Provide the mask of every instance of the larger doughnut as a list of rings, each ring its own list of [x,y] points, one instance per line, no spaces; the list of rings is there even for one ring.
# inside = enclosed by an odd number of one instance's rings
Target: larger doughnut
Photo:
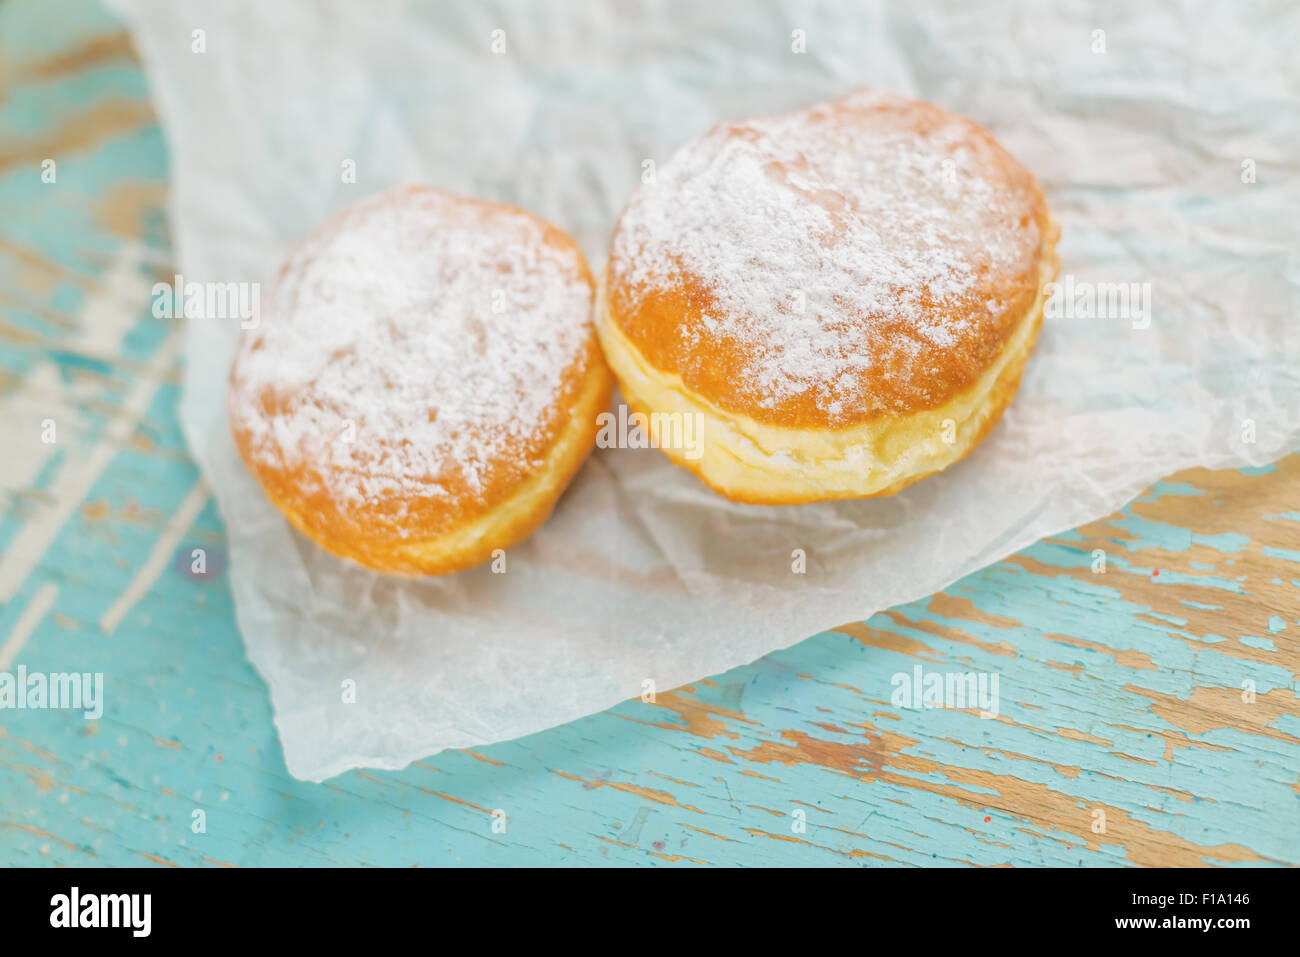
[[[693,417],[703,436],[698,448],[665,445],[662,451],[725,496],[740,502],[782,504],[890,494],[964,457],[989,431],[1015,392],[1040,326],[1046,284],[1055,277],[1058,229],[1035,179],[975,123],[931,105],[862,89],[840,99],[791,114],[722,125],[682,147],[629,201],[614,235],[596,314],[605,352],[632,409],[648,416]]]

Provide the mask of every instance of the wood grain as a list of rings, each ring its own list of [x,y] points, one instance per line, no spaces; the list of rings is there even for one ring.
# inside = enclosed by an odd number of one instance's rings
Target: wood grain
[[[144,80],[121,27],[96,5],[0,4],[0,489],[0,585],[8,567],[13,591],[0,612],[0,654],[33,670],[105,671],[108,703],[99,722],[68,711],[0,711],[0,863],[236,866],[276,864],[1149,865],[1300,864],[1300,566],[1299,455],[1260,470],[1187,471],[1156,484],[1123,511],[1033,546],[931,597],[825,633],[715,678],[487,750],[441,753],[399,772],[359,771],[313,786],[286,776],[264,687],[244,657],[227,586],[221,523],[186,455],[177,423],[177,328],[149,315],[148,287],[172,269],[165,223],[166,155]],[[998,714],[981,718],[977,706],[911,709],[892,704],[896,677],[973,672],[999,678]],[[57,159],[57,183],[41,182],[40,162]],[[191,572],[192,549],[207,551],[207,573]],[[58,423],[57,443],[39,441],[46,418]],[[496,809],[507,815],[504,834],[491,828]]]

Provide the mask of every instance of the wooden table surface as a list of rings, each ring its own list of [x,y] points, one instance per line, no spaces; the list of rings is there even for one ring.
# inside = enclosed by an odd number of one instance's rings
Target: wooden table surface
[[[27,865],[839,864],[1108,865],[1300,864],[1300,455],[1259,470],[1186,471],[1155,485],[1123,511],[1040,543],[931,597],[816,636],[745,667],[506,744],[433,756],[397,773],[356,771],[313,786],[287,776],[263,683],[247,661],[232,613],[221,521],[186,452],[177,423],[179,328],[149,311],[151,285],[173,274],[165,211],[168,156],[128,34],[102,9],[88,3],[0,2],[0,541],[0,671],[104,671],[106,708],[98,722],[66,710],[0,710],[0,863]],[[893,676],[923,671],[998,675],[999,716],[982,719],[973,708],[906,709],[892,705]],[[194,547],[208,550],[206,574],[190,571]],[[492,810],[506,811],[506,832],[493,832]],[[43,161],[55,160],[55,183],[42,181]],[[58,439],[41,441],[48,420]]]

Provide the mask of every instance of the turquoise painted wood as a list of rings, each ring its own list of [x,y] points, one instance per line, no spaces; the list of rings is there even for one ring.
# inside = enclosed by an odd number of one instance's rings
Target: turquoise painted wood
[[[1193,470],[1156,485],[1121,513],[1035,546],[932,597],[823,634],[710,680],[482,751],[441,753],[397,773],[352,772],[315,786],[286,775],[265,688],[246,659],[230,605],[221,520],[201,488],[177,427],[176,327],[149,314],[148,286],[173,273],[165,217],[166,153],[142,73],[120,24],[92,4],[0,3],[0,487],[0,671],[103,671],[106,710],[96,722],[70,710],[0,710],[0,863],[25,865],[852,864],[1094,865],[1300,864],[1300,514],[1296,508],[1300,455],[1254,472]],[[999,715],[982,719],[975,708],[910,710],[893,703],[897,675],[980,672],[999,678]],[[192,571],[191,549],[206,549],[206,572]],[[55,160],[56,182],[42,182],[43,160]],[[508,822],[503,834],[491,826],[497,808]]]

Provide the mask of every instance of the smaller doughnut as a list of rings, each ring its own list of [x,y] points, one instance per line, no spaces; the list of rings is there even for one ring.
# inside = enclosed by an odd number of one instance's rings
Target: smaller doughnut
[[[295,527],[327,550],[376,570],[408,576],[447,573],[475,566],[530,535],[542,524],[595,442],[597,417],[609,404],[613,381],[600,351],[592,317],[593,282],[583,255],[568,235],[523,210],[422,187],[400,187],[369,197],[332,218],[287,257],[254,329],[245,333],[230,375],[228,414],[236,447],[267,495]]]
[[[661,451],[728,498],[745,503],[784,504],[888,495],[957,461],[981,442],[1013,396],[1041,324],[1046,287],[1056,274],[1058,229],[1035,179],[977,124],[934,106],[867,89],[791,114],[721,125],[682,147],[630,200],[616,227],[597,305],[597,322],[606,355],[631,409],[662,425],[662,434],[697,436],[688,448],[663,443]]]

